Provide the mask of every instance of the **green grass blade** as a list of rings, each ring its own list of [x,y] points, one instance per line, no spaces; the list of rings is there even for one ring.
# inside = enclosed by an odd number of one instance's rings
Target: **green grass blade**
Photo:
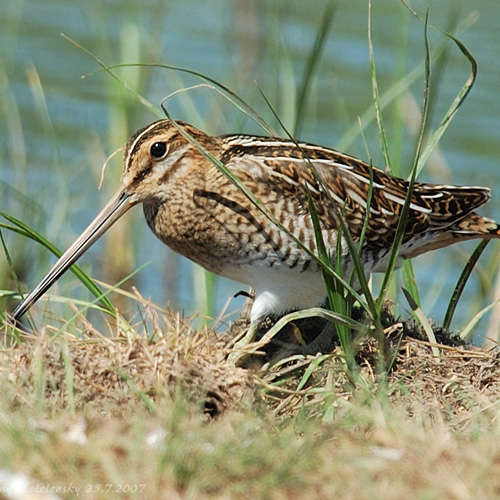
[[[300,135],[302,128],[308,96],[315,72],[326,44],[327,38],[332,26],[336,6],[336,2],[330,2],[327,6],[323,15],[321,24],[317,33],[314,45],[309,55],[306,65],[302,84],[298,92],[296,111],[296,118],[294,130],[295,135]]]
[[[0,229],[0,239],[2,246],[3,251],[6,258],[8,267],[11,271],[12,276],[14,280],[19,293],[21,293],[21,288],[20,283],[15,272],[14,271],[14,264],[11,258],[11,256],[7,246],[4,238],[3,233]],[[0,224],[0,228],[6,226],[7,225],[4,225]]]
[[[315,235],[315,240],[319,258],[324,264],[322,271],[330,309],[347,317],[350,316],[349,295],[343,293],[344,289],[341,284],[338,284],[333,277],[333,273],[327,271],[332,265],[332,259],[326,248],[324,241],[320,222],[314,202],[310,193],[308,191],[308,205]],[[337,331],[341,345],[346,355],[350,355],[352,351],[350,330],[345,325],[337,324]],[[345,275],[342,266],[342,237],[340,229],[337,235],[337,241],[335,257],[335,273],[341,276]]]
[[[455,98],[450,107],[445,114],[443,119],[431,137],[421,154],[417,166],[417,175],[422,170],[430,155],[459,109],[464,102],[475,83],[477,76],[477,62],[465,45],[452,34],[432,25],[432,28],[439,32],[454,43],[469,62],[471,67],[471,71],[465,83]],[[417,18],[425,23],[426,27],[429,26],[428,19],[428,11],[424,20],[402,0],[401,0],[408,10]],[[426,45],[427,49],[428,42],[426,36]]]
[[[368,40],[370,60],[371,77],[373,98],[376,119],[378,127],[381,144],[386,166],[390,167],[392,163],[390,159],[390,156],[387,138],[385,131],[381,109],[380,96],[376,74],[375,59],[372,38],[372,0],[369,0],[368,5],[369,10],[368,17]]]
[[[330,357],[330,355],[323,355],[314,359],[309,365],[305,371],[300,381],[297,386],[296,391],[301,391],[306,385],[309,380],[317,369],[324,361]]]
[[[13,224],[14,226],[2,223],[0,223],[0,227],[16,232],[35,241],[43,246],[59,258],[63,253],[49,241],[39,233],[31,228],[23,222],[0,210],[0,215]],[[113,305],[100,289],[86,273],[77,265],[73,264],[70,269],[73,273],[81,282],[102,304],[107,313],[114,317],[116,316],[115,309]]]
[[[368,189],[366,203],[367,210],[366,210],[362,228],[358,244],[358,254],[361,259],[361,253],[363,244],[365,239],[366,233],[369,223],[370,215],[370,211],[369,207],[371,207],[372,200],[373,196],[373,166],[370,160],[369,166],[370,180],[368,185]]]
[[[465,100],[475,83],[477,75],[477,62],[464,45],[457,39],[451,35],[445,33],[445,35],[450,37],[454,41],[471,64],[471,72],[466,82],[454,100],[437,129],[432,135],[427,145],[419,159],[417,167],[417,173],[419,173],[423,168],[433,150],[436,146],[447,129],[451,121]]]
[[[499,303],[500,299],[498,299],[484,308],[475,315],[474,316],[467,325],[464,326],[459,333],[461,339],[465,341],[470,341],[474,328],[483,316]]]
[[[449,329],[457,306],[466,284],[478,260],[488,244],[490,240],[482,240],[476,247],[474,251],[464,267],[464,268],[459,278],[449,302],[446,312],[443,324],[443,327],[448,330]]]
[[[420,296],[414,272],[413,265],[411,260],[405,260],[402,267],[403,281],[405,289],[408,290],[412,297],[415,301],[420,308],[421,303]]]
[[[437,344],[436,338],[432,327],[428,319],[425,315],[422,310],[411,295],[409,291],[404,288],[402,288],[404,294],[412,310],[414,315],[418,320],[423,328],[431,344]],[[436,359],[439,359],[440,355],[439,349],[434,345],[432,345],[431,348]]]
[[[407,223],[410,211],[410,206],[414,187],[416,180],[418,163],[423,143],[427,120],[427,116],[429,105],[430,69],[430,54],[428,40],[428,19],[426,16],[426,21],[424,27],[425,53],[425,73],[423,97],[423,109],[419,135],[416,148],[415,158],[410,177],[407,195],[403,207],[401,211],[395,236],[389,260],[377,302],[377,310],[381,311],[391,280],[398,263],[399,253],[405,235]]]
[[[328,294],[329,303],[332,310],[338,310],[333,307],[335,301],[333,295],[335,288],[335,284],[334,279],[331,273],[326,270],[331,267],[331,259],[329,254],[326,249],[321,228],[321,226],[317,212],[317,211],[312,197],[308,190],[308,207],[312,222],[315,235],[315,240],[319,259],[323,262],[322,272]]]

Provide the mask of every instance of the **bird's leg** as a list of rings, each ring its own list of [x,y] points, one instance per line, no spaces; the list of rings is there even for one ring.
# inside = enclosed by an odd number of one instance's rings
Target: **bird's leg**
[[[236,294],[235,297],[242,295],[247,297],[247,299],[239,317],[232,325],[236,325],[237,331],[245,325],[249,325],[247,330],[237,334],[234,339],[236,341],[232,347],[232,351],[228,356],[228,360],[239,366],[243,365],[250,355],[254,353],[256,349],[250,350],[247,346],[256,340],[260,329],[265,327],[265,321],[251,321],[250,318],[252,306],[255,298],[255,291],[251,288],[247,291],[241,291]]]
[[[274,335],[269,336],[269,331],[276,322],[276,317],[269,316],[261,320],[251,322],[248,329],[242,338],[235,342],[232,352],[228,355],[228,360],[235,363],[236,366],[243,366],[247,365],[247,360],[253,355],[258,353],[259,349],[264,347],[273,339]]]
[[[250,351],[247,346],[256,340],[258,331],[259,331],[260,324],[256,322],[252,322],[249,328],[243,337],[235,343],[233,347],[233,351],[229,354],[228,359],[230,362],[234,362],[235,366],[241,366],[248,358],[254,351]]]

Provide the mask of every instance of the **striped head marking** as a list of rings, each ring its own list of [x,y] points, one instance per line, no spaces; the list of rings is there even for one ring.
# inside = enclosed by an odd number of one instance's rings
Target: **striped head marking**
[[[170,120],[161,120],[152,123],[140,130],[131,137],[126,146],[124,154],[124,169],[121,182],[123,188],[133,198],[135,203],[157,201],[165,201],[166,197],[165,189],[170,181],[185,174],[195,156],[200,155],[195,146],[188,141]],[[206,147],[210,140],[208,136],[194,127],[182,122],[176,122],[184,131]]]

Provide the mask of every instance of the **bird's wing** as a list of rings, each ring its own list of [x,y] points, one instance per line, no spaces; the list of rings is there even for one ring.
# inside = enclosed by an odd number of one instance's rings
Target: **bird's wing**
[[[341,213],[355,239],[360,235],[368,213],[366,238],[378,246],[391,246],[408,191],[408,181],[394,177],[358,159],[327,148],[306,144],[298,144],[273,139],[239,138],[232,143],[238,145],[238,154],[233,150],[226,163],[262,201],[274,203],[276,199],[287,198],[293,202],[296,214],[308,212],[308,193],[312,196],[320,219],[327,230],[337,230],[337,214]],[[490,196],[490,189],[482,187],[462,187],[416,183],[412,195],[405,239],[409,239],[414,234],[443,229],[454,224],[465,217],[488,200]]]

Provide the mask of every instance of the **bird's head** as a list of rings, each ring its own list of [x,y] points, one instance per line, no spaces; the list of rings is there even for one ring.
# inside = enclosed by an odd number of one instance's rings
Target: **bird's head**
[[[165,203],[168,199],[169,189],[175,188],[175,181],[189,174],[189,167],[194,157],[199,159],[202,155],[193,140],[206,147],[211,145],[211,138],[190,125],[179,122],[174,124],[171,120],[160,120],[145,127],[133,135],[127,143],[124,154],[124,168],[119,187],[108,203],[77,239],[60,258],[33,291],[17,306],[11,317],[14,322],[18,321],[26,312],[55,281],[82,255],[124,214],[133,206],[139,203]]]
[[[168,201],[169,190],[184,178],[191,178],[193,174],[193,167],[202,156],[197,144],[210,151],[214,139],[189,124],[181,122],[174,123],[170,120],[160,120],[149,125],[140,130],[129,139],[124,152],[124,170],[122,176],[120,188],[129,199],[129,203],[151,203]]]

